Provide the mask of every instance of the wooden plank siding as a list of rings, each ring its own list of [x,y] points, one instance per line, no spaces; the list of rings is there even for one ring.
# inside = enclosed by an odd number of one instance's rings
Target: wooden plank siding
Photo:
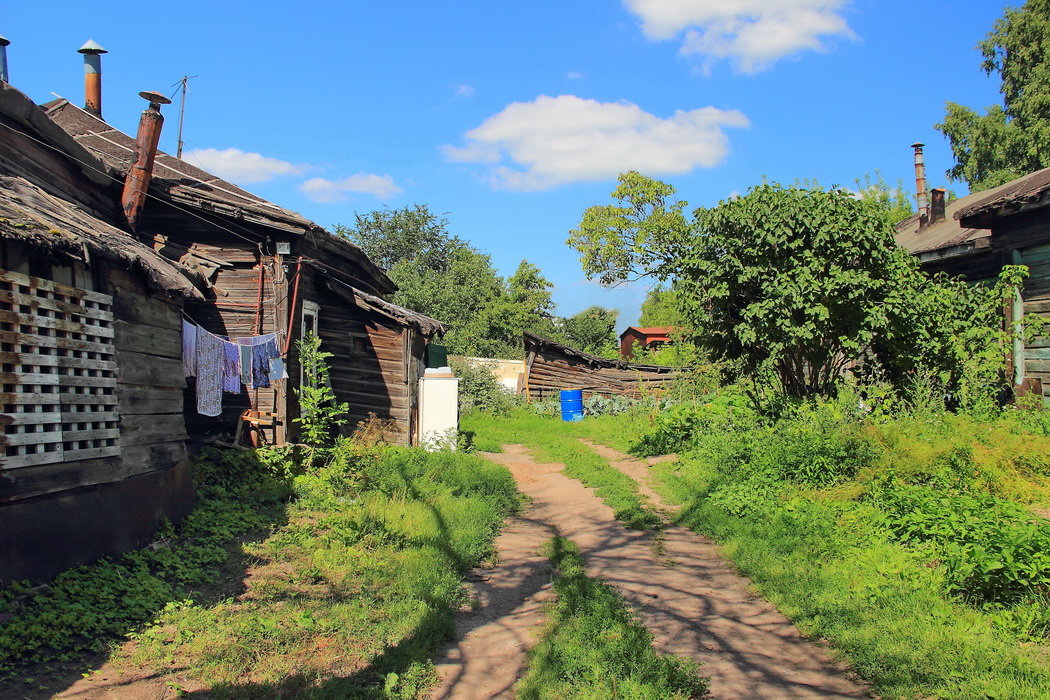
[[[680,376],[680,368],[635,364],[595,357],[541,338],[530,333],[525,333],[526,356],[524,385],[529,401],[556,398],[562,389],[582,389],[585,395],[621,395],[638,397],[646,393],[666,387]]]
[[[105,291],[112,295],[114,364],[116,369],[116,388],[112,398],[113,415],[118,421],[115,433],[119,450],[114,455],[26,466],[15,469],[0,467],[0,502],[8,503],[82,487],[116,482],[138,475],[171,468],[186,458],[186,429],[182,412],[184,383],[181,366],[180,317],[178,303],[165,296],[151,293],[140,279],[125,270],[107,268],[104,275]]]

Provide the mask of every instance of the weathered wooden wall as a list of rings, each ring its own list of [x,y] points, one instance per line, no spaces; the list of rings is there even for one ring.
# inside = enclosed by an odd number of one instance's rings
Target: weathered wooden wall
[[[678,368],[635,364],[598,358],[548,342],[532,342],[526,337],[525,387],[529,400],[542,400],[556,397],[562,389],[582,389],[585,395],[621,395],[637,397],[646,392],[657,390],[678,378]]]
[[[0,461],[0,579],[44,578],[70,566],[119,552],[148,540],[162,518],[179,520],[192,506],[192,490],[188,473],[183,402],[179,303],[149,290],[140,276],[107,265],[95,275],[81,266],[53,266],[12,242],[4,242],[3,258],[16,272],[40,274],[46,266],[51,277],[112,296],[114,361],[116,366],[116,386],[111,398],[120,420],[115,455],[6,467]],[[146,484],[165,488],[150,494]],[[57,339],[76,344],[75,338]],[[5,430],[15,429],[9,422]]]

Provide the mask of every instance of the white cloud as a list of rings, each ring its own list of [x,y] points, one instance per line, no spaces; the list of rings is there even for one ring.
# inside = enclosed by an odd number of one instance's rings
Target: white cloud
[[[476,93],[476,89],[472,86],[464,83],[456,85],[454,91],[456,96],[463,97],[471,97]]]
[[[566,78],[573,80],[581,80],[585,78],[585,76],[582,72],[576,71],[570,71],[566,74]]]
[[[237,183],[245,184],[266,182],[284,176],[302,175],[310,169],[310,165],[293,163],[251,152],[246,152],[236,148],[217,149],[213,148],[191,149],[184,153],[183,159],[224,179]]]
[[[632,169],[654,176],[686,173],[697,167],[714,167],[728,154],[728,140],[723,127],[748,127],[748,119],[738,111],[708,107],[687,111],[677,111],[669,118],[657,117],[628,102],[605,103],[569,95],[556,97],[542,96],[529,103],[513,103],[465,134],[466,144],[461,147],[446,145],[442,150],[448,161],[491,165],[491,182],[497,188],[522,191],[542,190],[569,183],[607,179]]]
[[[855,36],[841,13],[849,0],[623,0],[627,8],[641,19],[643,33],[652,40],[670,40],[682,35],[682,54],[705,56],[705,70],[717,59],[731,59],[737,70],[746,73],[754,73],[767,68],[778,59],[806,50],[827,50],[826,39],[838,36],[851,38]]]
[[[380,199],[388,199],[404,191],[394,181],[390,175],[381,175],[366,173],[359,173],[341,179],[333,180],[318,177],[309,179],[303,182],[299,188],[302,193],[312,201],[320,203],[333,203],[348,200],[348,193],[358,193],[372,195]]]

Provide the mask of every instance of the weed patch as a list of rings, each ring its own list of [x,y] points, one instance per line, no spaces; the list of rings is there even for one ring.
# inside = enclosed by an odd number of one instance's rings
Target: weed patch
[[[247,550],[259,563],[247,580],[245,594],[211,605],[188,601],[170,604],[152,625],[134,636],[137,643],[120,661],[161,672],[173,665],[206,684],[209,692],[218,697],[272,697],[286,694],[310,697],[417,697],[435,681],[430,656],[451,633],[453,612],[466,601],[460,575],[487,555],[503,518],[519,504],[512,478],[504,469],[474,456],[399,448],[361,450],[345,442],[336,446],[332,463],[296,477],[288,524]]]
[[[239,538],[283,521],[284,502],[288,494],[287,485],[267,472],[247,453],[206,450],[194,463],[194,478],[198,500],[195,510],[176,527],[166,526],[158,532],[152,545],[127,554],[63,572],[46,585],[32,588],[19,582],[0,589],[0,611],[14,616],[0,627],[0,674],[10,677],[26,664],[73,660],[86,654],[105,651],[172,601],[180,600],[215,582]]]
[[[985,419],[935,412],[869,417],[860,403],[851,399],[796,406],[778,420],[763,419],[728,400],[671,411],[659,420],[652,434],[635,443],[638,453],[677,447],[685,453],[679,462],[653,468],[665,497],[682,505],[680,522],[719,541],[736,566],[808,635],[827,638],[884,697],[1030,698],[1050,696],[1047,640],[1048,526],[1021,505],[1046,498],[1041,452],[1050,447],[1043,435],[1025,431],[1026,423],[1011,415]]]

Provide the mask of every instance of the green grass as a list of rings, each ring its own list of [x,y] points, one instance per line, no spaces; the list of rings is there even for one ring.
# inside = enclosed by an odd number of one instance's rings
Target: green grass
[[[236,568],[239,562],[239,538],[284,521],[284,505],[289,492],[287,484],[271,476],[248,453],[207,450],[193,464],[197,501],[196,509],[176,527],[166,526],[157,533],[153,546],[65,571],[42,587],[31,588],[22,582],[0,587],[0,612],[15,615],[0,627],[0,677],[18,677],[26,665],[62,661],[72,662],[89,654],[104,651],[169,603],[194,594],[206,595],[228,567]]]
[[[435,681],[431,657],[452,632],[454,612],[466,601],[461,574],[487,556],[504,517],[520,505],[513,481],[506,469],[475,456],[400,448],[361,448],[345,442],[327,466],[294,478],[280,500],[285,515],[269,536],[244,544],[244,562],[224,597],[201,597],[186,588],[164,588],[162,596],[151,593],[158,580],[140,575],[113,584],[134,569],[105,562],[76,571],[77,590],[61,587],[62,594],[23,610],[14,624],[0,628],[9,640],[13,630],[31,634],[83,616],[91,621],[75,627],[77,636],[89,629],[102,631],[111,645],[131,630],[135,644],[118,647],[111,658],[115,668],[162,679],[173,689],[202,683],[210,697],[248,698],[297,697],[417,697]],[[235,474],[212,469],[223,478],[221,508],[206,508],[205,528],[228,536],[258,522],[239,518],[264,504],[241,485],[264,480],[257,462]],[[135,611],[132,625],[122,595],[151,596],[152,606]],[[200,576],[211,567],[181,556],[183,568]],[[95,618],[118,618],[121,624],[103,629]],[[136,561],[153,550],[144,550],[121,561]],[[53,644],[33,658],[56,652]]]
[[[138,645],[121,660],[136,667],[163,670],[174,664],[191,677],[206,682],[211,695],[222,697],[417,697],[435,681],[431,657],[452,632],[454,611],[466,601],[460,576],[487,555],[504,517],[519,505],[513,481],[505,469],[475,456],[391,447],[374,456],[346,451],[330,466],[295,479],[296,500],[289,506],[289,523],[248,551],[259,560],[242,596],[209,605],[189,602],[170,606],[150,627],[136,635]]]
[[[658,489],[668,501],[683,505],[678,521],[717,540],[738,569],[808,636],[827,639],[883,697],[1004,698],[1050,698],[1050,647],[1045,636],[1050,615],[1045,594],[1033,593],[1011,602],[976,602],[953,592],[952,549],[940,541],[901,537],[877,491],[899,483],[962,503],[966,493],[1037,503],[1045,492],[1044,438],[1022,434],[1008,424],[946,414],[899,417],[874,423],[848,413],[849,406],[826,405],[771,425],[722,413],[686,415],[692,430],[686,453],[678,463],[655,466]],[[950,538],[960,531],[981,534],[981,513],[945,513],[935,524]],[[661,428],[673,436],[676,427],[666,422]]]
[[[552,417],[542,416],[525,409],[519,409],[507,415],[496,416],[479,412],[462,416],[461,427],[488,443],[507,444],[522,444],[528,447],[539,461],[564,463],[566,474],[594,489],[596,493],[615,513],[615,517],[630,528],[646,530],[660,528],[661,522],[638,490],[637,484],[577,439],[606,433],[611,422],[603,421],[600,432],[588,433],[588,428],[581,428],[588,420],[578,423],[567,423]]]
[[[527,671],[517,688],[517,696],[525,700],[574,698],[656,700],[707,697],[707,683],[693,662],[676,657],[657,654],[652,647],[652,636],[638,621],[615,590],[602,582],[588,577],[585,573],[582,559],[574,544],[563,538],[554,538],[545,549],[558,573],[554,583],[557,600],[553,605],[542,639],[531,652]]]

